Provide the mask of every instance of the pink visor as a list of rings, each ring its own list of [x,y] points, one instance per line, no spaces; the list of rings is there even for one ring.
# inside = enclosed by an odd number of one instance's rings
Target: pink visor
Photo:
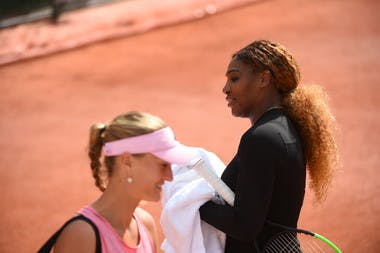
[[[103,153],[107,156],[116,156],[125,153],[135,154],[150,153],[172,164],[183,164],[188,162],[197,156],[197,149],[192,147],[188,147],[182,144],[175,140],[174,134],[170,127],[166,127],[161,129],[154,132],[138,136],[132,137],[110,142],[105,143],[103,147]]]

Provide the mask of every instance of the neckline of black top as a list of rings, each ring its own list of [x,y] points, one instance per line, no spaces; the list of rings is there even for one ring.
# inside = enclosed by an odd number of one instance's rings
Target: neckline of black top
[[[265,122],[271,119],[273,119],[273,116],[280,114],[278,113],[283,114],[284,109],[281,107],[271,107],[260,116],[256,121],[254,125],[257,125],[259,123]]]

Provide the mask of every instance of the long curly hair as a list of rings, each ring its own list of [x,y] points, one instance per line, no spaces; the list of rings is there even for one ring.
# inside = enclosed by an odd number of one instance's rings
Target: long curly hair
[[[163,120],[156,116],[147,113],[135,111],[132,111],[115,117],[108,125],[101,123],[95,123],[90,128],[88,155],[90,159],[90,165],[95,182],[95,185],[103,192],[107,186],[107,178],[112,175],[115,160],[115,156],[104,157],[104,166],[102,166],[101,159],[103,145],[108,142],[130,137],[137,136],[153,132],[167,126]]]
[[[307,85],[299,86],[300,78],[300,73],[299,68],[294,58],[283,45],[265,40],[257,40],[235,53],[233,57],[253,67],[254,72],[259,72],[269,70],[272,76],[271,81],[282,96],[282,106],[289,117],[296,126],[300,134],[305,155],[307,167],[310,177],[310,186],[315,193],[316,199],[319,202],[326,198],[327,192],[332,180],[333,172],[338,164],[338,157],[337,146],[333,134],[336,127],[335,119],[327,104],[328,96],[319,85]]]

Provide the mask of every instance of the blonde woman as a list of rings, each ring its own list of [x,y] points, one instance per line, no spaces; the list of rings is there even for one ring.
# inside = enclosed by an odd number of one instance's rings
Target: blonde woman
[[[53,246],[56,253],[90,252],[117,253],[152,253],[157,252],[157,239],[154,221],[151,215],[139,207],[140,200],[159,201],[161,197],[161,188],[165,181],[172,181],[171,163],[182,164],[191,160],[196,153],[195,149],[181,145],[174,137],[172,130],[158,117],[142,112],[130,112],[118,116],[107,125],[98,123],[93,125],[90,130],[89,151],[92,173],[96,185],[102,193],[97,200],[79,210],[78,215],[69,221],[43,246],[39,252],[49,252]],[[100,161],[103,155],[103,162]]]

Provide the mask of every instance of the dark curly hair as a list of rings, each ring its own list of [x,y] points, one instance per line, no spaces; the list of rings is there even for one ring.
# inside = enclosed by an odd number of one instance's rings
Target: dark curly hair
[[[338,155],[336,143],[333,136],[333,131],[335,127],[335,119],[328,107],[327,103],[327,95],[320,86],[314,85],[305,85],[299,88],[300,76],[299,68],[293,57],[283,45],[266,40],[258,40],[241,49],[232,56],[237,59],[248,65],[252,66],[255,72],[270,71],[272,76],[271,81],[282,96],[282,105],[288,115],[297,127],[300,133],[311,182],[310,186],[314,190],[317,201],[321,201],[325,199],[327,190],[330,186],[333,172],[338,162]]]

